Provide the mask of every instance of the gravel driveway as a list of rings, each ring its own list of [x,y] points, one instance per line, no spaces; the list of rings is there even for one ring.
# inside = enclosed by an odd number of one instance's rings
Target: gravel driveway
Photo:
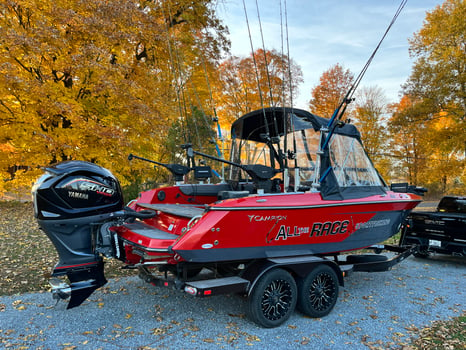
[[[112,280],[104,287],[97,291],[80,307],[66,311],[66,302],[61,302],[56,306],[49,293],[37,293],[4,297],[0,297],[0,347],[19,349],[217,349],[297,349],[301,348],[334,349],[400,348],[421,328],[436,320],[445,320],[452,316],[457,316],[466,309],[466,259],[462,258],[437,255],[425,260],[411,257],[394,267],[391,271],[374,273],[357,272],[347,277],[334,310],[323,319],[312,319],[295,312],[285,325],[274,329],[261,329],[245,317],[245,300],[238,296],[218,296],[202,299],[179,292],[149,285],[135,277]]]

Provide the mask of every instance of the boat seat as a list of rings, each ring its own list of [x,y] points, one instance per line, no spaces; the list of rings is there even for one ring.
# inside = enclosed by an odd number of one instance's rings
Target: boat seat
[[[231,186],[228,184],[185,184],[179,186],[179,190],[186,196],[216,196],[220,191],[231,190]]]
[[[177,235],[166,232],[146,224],[142,222],[137,222],[133,223],[127,223],[122,226],[127,228],[133,232],[140,235],[151,239],[170,240],[174,240],[180,237]]]
[[[137,203],[137,205],[144,208],[162,212],[172,215],[191,219],[196,216],[202,215],[206,209],[191,205],[169,204],[159,204],[141,203]]]

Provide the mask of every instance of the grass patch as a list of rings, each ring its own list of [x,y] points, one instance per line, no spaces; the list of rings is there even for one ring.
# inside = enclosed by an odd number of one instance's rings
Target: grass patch
[[[418,338],[412,340],[412,342],[410,346],[403,348],[404,350],[419,349],[427,350],[462,349],[466,349],[466,314],[464,313],[460,316],[447,321],[437,321],[433,323],[431,327],[423,329],[420,332]]]

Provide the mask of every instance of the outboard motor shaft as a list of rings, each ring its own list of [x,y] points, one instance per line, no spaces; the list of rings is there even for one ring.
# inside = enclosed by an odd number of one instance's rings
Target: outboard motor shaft
[[[68,308],[78,306],[95,290],[107,282],[105,278],[102,258],[95,249],[95,235],[101,224],[114,217],[114,213],[123,209],[123,198],[120,186],[118,181],[111,172],[95,164],[82,161],[68,161],[46,168],[45,174],[40,177],[33,188],[34,212],[39,225],[54,245],[59,255],[59,260],[51,275],[55,277],[67,275],[71,285],[57,283],[56,279],[52,279],[52,288],[55,296],[62,298],[71,297]]]

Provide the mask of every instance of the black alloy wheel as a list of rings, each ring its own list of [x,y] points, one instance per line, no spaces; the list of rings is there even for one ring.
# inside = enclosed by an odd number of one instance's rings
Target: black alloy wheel
[[[297,305],[298,310],[307,315],[314,318],[320,318],[330,313],[336,303],[338,297],[339,283],[336,272],[329,266],[324,264],[317,265],[304,279],[298,279],[298,287],[299,293]]]
[[[248,299],[248,312],[249,316],[254,322],[263,327],[268,328],[277,327],[286,321],[291,315],[295,308],[297,301],[297,287],[294,278],[287,271],[277,268],[268,271],[261,276],[254,287]]]

